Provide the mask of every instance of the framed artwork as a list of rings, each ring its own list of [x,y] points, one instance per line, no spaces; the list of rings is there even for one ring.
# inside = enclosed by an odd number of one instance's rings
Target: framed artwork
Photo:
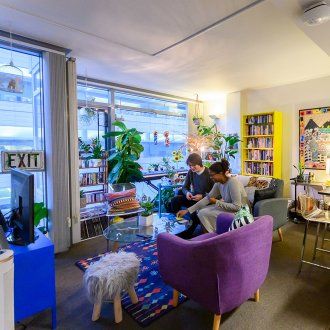
[[[330,156],[330,107],[326,107],[322,108],[318,108],[299,110],[299,160],[306,169],[316,169],[325,170],[327,154]]]

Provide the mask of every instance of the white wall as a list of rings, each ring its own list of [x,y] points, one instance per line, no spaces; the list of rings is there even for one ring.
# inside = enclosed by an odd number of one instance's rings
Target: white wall
[[[298,163],[299,149],[299,133],[298,129],[299,117],[299,110],[317,107],[323,107],[330,106],[330,76],[327,77],[311,80],[293,84],[259,90],[249,91],[242,92],[241,102],[242,106],[241,110],[242,114],[246,114],[276,110],[283,113],[282,168],[282,176],[285,181],[285,196],[290,197],[290,189],[289,178],[297,175],[292,165]],[[317,181],[325,181],[325,171],[314,171]]]

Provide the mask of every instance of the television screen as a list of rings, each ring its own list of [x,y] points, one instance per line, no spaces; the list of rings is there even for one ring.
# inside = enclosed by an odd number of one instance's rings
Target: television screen
[[[14,244],[26,244],[33,243],[35,239],[34,236],[34,175],[29,172],[17,169],[11,169],[11,198],[12,216],[11,218],[12,234],[9,241]]]

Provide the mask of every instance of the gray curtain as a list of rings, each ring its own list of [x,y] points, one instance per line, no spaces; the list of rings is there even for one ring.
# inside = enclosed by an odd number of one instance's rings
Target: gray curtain
[[[80,242],[81,238],[80,221],[80,201],[79,194],[80,190],[79,181],[79,161],[78,138],[78,115],[77,108],[78,110],[77,93],[77,86],[76,63],[74,58],[70,58],[67,62],[67,79],[68,101],[68,115],[69,121],[68,126],[69,148],[70,146],[69,159],[70,181],[70,199],[72,226],[72,243]]]
[[[45,142],[46,156],[47,206],[49,210],[49,234],[55,246],[55,252],[60,252],[68,250],[70,243],[70,219],[69,186],[69,172],[68,129],[67,99],[66,78],[66,59],[64,55],[47,52],[43,52],[43,59],[44,102],[45,124]]]

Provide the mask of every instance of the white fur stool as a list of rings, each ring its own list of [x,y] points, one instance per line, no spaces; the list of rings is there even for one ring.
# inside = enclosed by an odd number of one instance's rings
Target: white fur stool
[[[114,304],[114,308],[115,322],[118,323],[122,321],[121,294],[123,290],[127,291],[133,304],[137,303],[138,299],[134,287],[139,270],[140,262],[134,253],[129,253],[121,251],[117,253],[111,253],[104,256],[98,261],[91,264],[85,273],[83,283],[89,299],[94,305],[92,319],[94,321],[99,320],[102,302],[106,301],[113,300]]]

